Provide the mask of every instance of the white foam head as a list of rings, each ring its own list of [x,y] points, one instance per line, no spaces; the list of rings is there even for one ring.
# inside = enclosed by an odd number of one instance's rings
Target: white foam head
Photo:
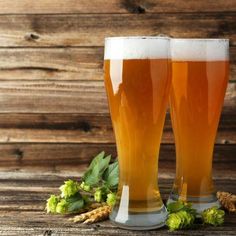
[[[104,59],[159,59],[170,58],[170,49],[169,47],[170,43],[170,39],[167,37],[151,37],[139,36],[137,37],[111,37],[105,39],[105,48]]]
[[[228,60],[229,58],[229,40],[225,39],[171,39],[170,45],[171,49],[171,56],[172,60],[177,61],[221,61]]]

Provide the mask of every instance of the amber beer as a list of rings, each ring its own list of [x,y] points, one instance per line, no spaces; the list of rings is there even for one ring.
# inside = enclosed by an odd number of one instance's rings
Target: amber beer
[[[169,57],[169,38],[147,37],[143,38],[139,37],[117,38],[107,38],[105,44],[105,60],[104,64],[105,74],[105,83],[113,126],[116,140],[120,172],[119,180],[118,199],[116,206],[114,207],[110,218],[122,227],[136,229],[147,229],[159,227],[163,225],[166,217],[166,212],[161,199],[157,183],[158,155],[169,94],[171,75],[171,65]]]
[[[176,178],[170,200],[175,200],[179,199],[192,202],[197,210],[200,211],[213,205],[218,205],[214,190],[212,179],[212,160],[214,143],[216,135],[221,111],[228,80],[229,63],[228,54],[228,40],[204,40],[173,39],[171,42],[172,64],[172,83],[170,97],[171,116],[175,139],[176,149]]]

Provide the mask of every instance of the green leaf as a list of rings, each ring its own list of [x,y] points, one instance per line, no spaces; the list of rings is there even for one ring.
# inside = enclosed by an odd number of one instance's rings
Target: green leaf
[[[110,188],[115,189],[113,188],[117,188],[119,180],[119,168],[118,163],[117,161],[109,165],[105,172],[104,171],[103,179],[106,183],[106,185]]]
[[[71,203],[81,199],[83,199],[82,195],[78,192],[72,196],[65,198],[68,203]]]
[[[69,213],[77,211],[83,208],[84,204],[84,200],[82,198],[78,200],[73,202],[69,203],[68,207],[68,211]]]
[[[82,196],[78,191],[75,195],[62,199],[61,200],[57,205],[56,212],[61,214],[65,214],[75,212],[83,208],[84,204],[84,200]]]
[[[90,164],[88,168],[88,170],[84,173],[86,174],[86,172],[90,170],[94,168],[94,166],[98,165],[103,158],[104,158],[105,154],[105,152],[103,151],[96,156],[94,158]]]
[[[195,209],[193,209],[191,203],[184,202],[179,200],[180,201],[174,202],[172,202],[167,205],[167,209],[169,213],[175,213],[182,210],[187,212],[191,214],[195,217],[196,217],[196,213],[197,214]]]
[[[96,156],[91,163],[88,169],[85,173],[82,178],[85,183],[85,184],[93,186],[97,185],[101,180],[104,172],[107,168],[109,165],[109,164],[111,157],[110,155],[106,157],[104,157],[105,153],[103,152],[102,152]]]
[[[97,165],[92,169],[91,169],[85,173],[83,178],[85,183],[88,185],[93,186],[99,183],[100,179],[99,176],[100,178],[99,166]]]
[[[178,202],[172,202],[168,204],[167,205],[167,209],[169,213],[173,213],[177,212],[181,210],[185,207],[184,203],[180,201],[176,201]]]
[[[99,164],[99,169],[101,174],[101,176],[108,167],[111,159],[111,155],[108,156],[101,160],[101,162]]]

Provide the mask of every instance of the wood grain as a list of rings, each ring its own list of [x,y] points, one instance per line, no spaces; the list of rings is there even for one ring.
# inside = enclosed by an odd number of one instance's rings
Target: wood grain
[[[34,142],[43,143],[45,142],[50,143],[96,143],[100,144],[105,143],[114,143],[114,136],[109,113],[93,114],[95,113],[87,114],[63,113],[55,114],[48,113],[44,114],[35,114],[13,113],[1,114],[0,112],[0,143],[36,143]],[[220,121],[216,143],[221,144],[227,143],[230,144],[236,143],[235,133],[236,129],[235,119],[236,121],[236,113],[234,110],[230,110],[224,109]],[[166,119],[162,141],[164,143],[174,143],[171,123],[169,114],[168,112]]]
[[[87,14],[35,15],[0,15],[0,43],[1,47],[57,47],[80,46],[103,46],[105,37],[111,36],[142,35],[152,35],[165,34],[177,37],[189,37],[212,38],[216,37],[231,38],[231,45],[235,45],[236,35],[235,29],[236,27],[236,14],[230,12],[226,14],[221,13],[175,14],[143,14],[139,15],[133,14]]]
[[[103,47],[86,47],[82,48],[8,48],[0,48],[0,80],[51,80],[66,80],[70,81],[79,80],[103,80]],[[236,81],[236,47],[232,46],[230,49],[230,66],[231,74],[230,79]]]
[[[8,49],[0,49],[0,80],[70,80],[94,80],[98,79],[103,80],[103,48],[29,48],[22,49],[18,48],[12,48]],[[233,50],[233,57],[236,57],[236,50]]]
[[[1,113],[108,113],[107,100],[104,87],[104,81],[36,81],[38,82],[30,81],[1,81],[0,86],[0,91],[1,97],[0,101]],[[236,83],[229,83],[227,89],[224,106],[224,111],[229,111],[233,110],[236,103]]]
[[[231,12],[236,10],[236,8],[233,0],[224,0],[210,1],[198,0],[200,1],[191,0],[187,1],[183,0],[174,1],[176,0],[166,0],[164,1],[152,0],[94,0],[86,1],[88,0],[45,0],[41,1],[21,0],[15,0],[13,5],[12,3],[11,6],[7,0],[0,0],[0,13],[5,14],[38,14],[53,13],[51,14],[60,13],[64,14],[67,13],[134,13],[158,13],[171,12],[175,13],[182,12],[217,12],[222,11],[227,12]]]

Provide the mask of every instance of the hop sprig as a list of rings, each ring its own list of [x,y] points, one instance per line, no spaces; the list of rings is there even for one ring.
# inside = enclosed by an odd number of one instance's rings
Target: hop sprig
[[[218,207],[211,207],[211,208],[204,210],[202,214],[203,223],[205,224],[209,224],[215,226],[219,226],[223,224],[224,222],[224,218],[225,212],[222,210],[216,208]]]
[[[56,213],[60,214],[77,213],[82,211],[86,211],[94,202],[101,203],[106,203],[106,202],[110,205],[114,204],[114,197],[112,193],[117,191],[119,176],[118,162],[117,161],[110,163],[111,156],[106,156],[104,152],[101,152],[93,159],[87,170],[82,177],[82,181],[78,181],[69,179],[64,182],[64,184],[59,187],[60,191],[60,195],[51,195],[47,201],[46,206],[47,213]]]
[[[193,223],[194,223],[195,217],[194,215],[184,210],[177,211],[179,212],[169,214],[168,218],[166,222],[166,224],[168,227],[170,231],[172,231],[180,229],[184,229],[192,227]]]

